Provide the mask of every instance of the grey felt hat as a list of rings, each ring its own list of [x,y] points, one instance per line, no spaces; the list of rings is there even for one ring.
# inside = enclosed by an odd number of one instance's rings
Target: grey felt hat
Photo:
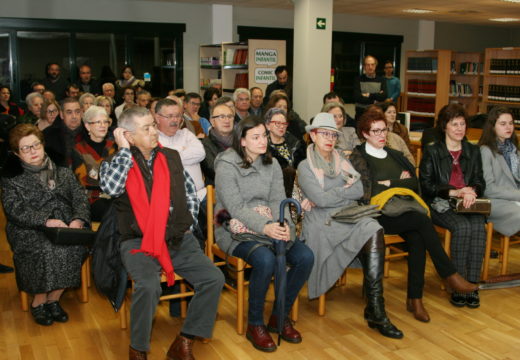
[[[320,113],[319,113],[315,116],[313,121],[311,125],[306,125],[305,129],[307,133],[314,129],[323,129],[337,132],[341,132],[336,128],[336,123],[332,114],[328,113],[322,113],[324,112]]]

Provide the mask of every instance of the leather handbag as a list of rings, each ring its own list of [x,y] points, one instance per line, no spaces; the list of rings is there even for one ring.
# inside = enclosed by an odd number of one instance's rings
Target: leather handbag
[[[339,222],[350,223],[355,223],[359,222],[363,218],[368,217],[375,218],[381,215],[381,211],[377,209],[378,205],[359,205],[356,203],[354,203],[342,208],[331,215],[332,219]]]
[[[394,195],[386,202],[382,210],[382,214],[386,216],[392,217],[396,217],[401,215],[407,212],[413,211],[427,215],[428,213],[426,209],[417,201],[413,197],[409,195]]]
[[[43,230],[48,239],[53,243],[57,245],[77,245],[90,246],[94,243],[96,232],[89,229],[66,228],[64,227],[47,227]]]
[[[463,207],[463,198],[450,197],[449,202],[450,206],[455,213],[466,214],[464,213],[473,214],[481,214],[487,216],[489,216],[491,209],[491,203],[490,199],[486,199],[482,198],[480,199],[476,199],[475,203],[468,208]]]

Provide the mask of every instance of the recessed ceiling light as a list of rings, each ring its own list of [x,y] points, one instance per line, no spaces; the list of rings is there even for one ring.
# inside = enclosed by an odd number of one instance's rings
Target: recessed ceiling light
[[[520,21],[520,19],[516,18],[491,18],[490,21],[503,22],[513,22]]]
[[[516,3],[520,3],[520,0],[500,0],[502,1]]]
[[[403,12],[419,14],[431,13],[435,11],[432,10],[424,9],[404,9]]]

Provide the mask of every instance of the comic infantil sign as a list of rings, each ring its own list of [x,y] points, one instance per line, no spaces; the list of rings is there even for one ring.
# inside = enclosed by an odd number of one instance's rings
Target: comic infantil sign
[[[275,68],[256,68],[254,74],[254,81],[257,83],[263,83],[267,84],[271,83],[276,80],[276,77],[274,73]]]

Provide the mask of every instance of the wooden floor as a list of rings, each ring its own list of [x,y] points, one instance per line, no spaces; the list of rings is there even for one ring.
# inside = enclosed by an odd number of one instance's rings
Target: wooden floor
[[[428,266],[424,301],[432,320],[427,324],[416,321],[405,309],[406,262],[398,261],[392,264],[390,278],[385,279],[385,296],[388,313],[392,320],[406,335],[402,340],[387,339],[365,325],[362,315],[364,305],[361,296],[361,270],[349,270],[347,286],[333,289],[327,298],[327,314],[323,317],[317,316],[317,301],[308,301],[305,288],[300,297],[300,315],[296,327],[303,333],[304,343],[295,345],[283,342],[276,352],[269,354],[255,350],[245,338],[236,334],[234,297],[225,290],[222,295],[213,339],[209,344],[195,343],[194,354],[197,359],[313,359],[443,359],[520,359],[520,288],[481,291],[482,306],[478,309],[456,308],[449,304],[447,294],[440,289],[438,279],[429,261]],[[80,304],[73,290],[66,291],[62,299],[62,306],[68,311],[70,318],[68,323],[43,327],[34,323],[30,314],[21,311],[14,274],[0,274],[0,359],[102,360],[128,358],[129,330],[120,330],[118,318],[107,301],[98,295],[94,287],[90,289],[90,303]],[[180,329],[181,320],[169,317],[167,303],[159,305],[153,329],[150,359],[163,359],[171,342]],[[0,263],[12,264],[11,254],[5,239],[3,222],[1,222],[0,251]],[[520,272],[520,247],[511,251],[510,272]],[[497,260],[492,260],[492,274],[497,272]],[[271,293],[266,308],[271,309],[273,297]]]

